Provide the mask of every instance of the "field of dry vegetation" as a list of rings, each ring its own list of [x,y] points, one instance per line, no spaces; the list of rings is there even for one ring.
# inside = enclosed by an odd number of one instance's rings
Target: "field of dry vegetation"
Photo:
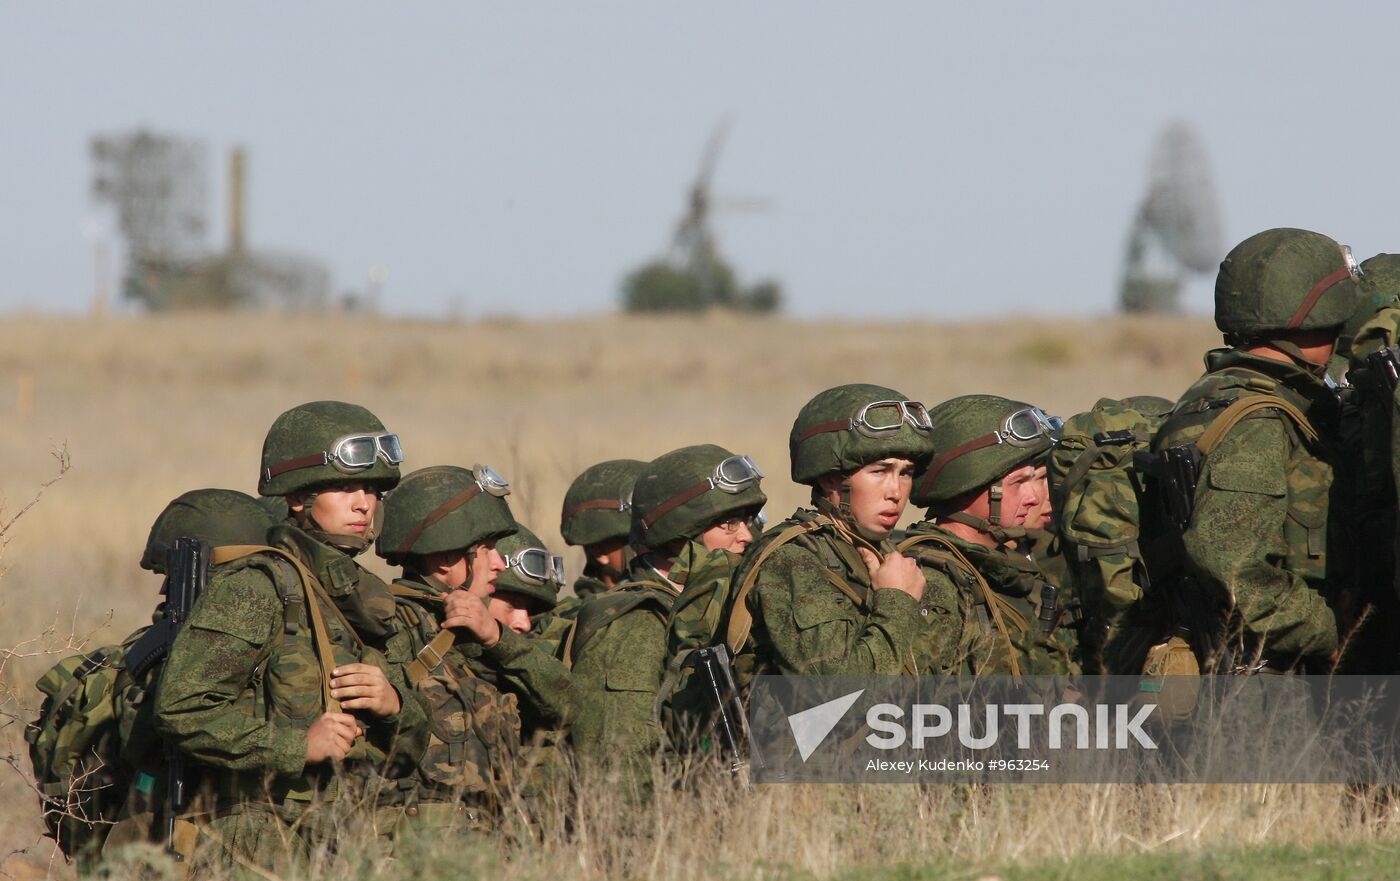
[[[822,388],[857,380],[890,385],[931,404],[965,392],[999,393],[1069,415],[1103,397],[1153,393],[1173,398],[1201,371],[1201,354],[1219,340],[1209,322],[1200,319],[988,322],[957,324],[805,322],[717,315],[696,319],[603,318],[455,323],[239,315],[88,319],[19,316],[0,319],[0,492],[4,524],[58,471],[54,452],[66,446],[72,468],[4,533],[0,616],[0,686],[33,712],[33,681],[71,642],[112,643],[147,620],[158,580],[136,567],[149,525],[167,501],[185,490],[213,485],[254,492],[262,434],[278,413],[303,401],[333,397],[365,404],[403,437],[408,465],[489,463],[512,480],[516,514],[556,548],[563,489],[580,469],[605,457],[649,458],[681,445],[710,441],[753,456],[768,473],[769,514],[780,520],[807,495],[787,480],[786,434],[797,407]],[[1062,788],[773,787],[738,790],[722,786],[705,796],[666,794],[646,816],[594,822],[529,852],[482,853],[480,867],[497,872],[504,858],[520,878],[851,877],[878,867],[890,877],[973,877],[987,871],[1081,854],[1195,853],[1245,846],[1397,847],[1390,812],[1362,795],[1322,787]],[[47,856],[16,724],[0,728],[0,755],[16,758],[21,771],[0,768],[0,861],[15,851]],[[606,805],[593,805],[588,815],[607,818]]]

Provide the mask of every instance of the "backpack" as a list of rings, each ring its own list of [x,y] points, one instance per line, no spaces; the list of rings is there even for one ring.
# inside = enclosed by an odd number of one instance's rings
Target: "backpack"
[[[1153,436],[1172,410],[1172,402],[1148,396],[1121,399],[1102,398],[1089,410],[1066,420],[1060,441],[1052,451],[1047,469],[1053,511],[1067,567],[1087,617],[1081,636],[1086,671],[1102,669],[1101,651],[1129,609],[1140,602],[1151,581],[1143,550],[1156,536],[1144,535],[1143,516],[1146,481],[1133,459],[1136,453],[1149,452]]]
[[[117,645],[110,645],[60,660],[37,681],[36,686],[45,696],[37,719],[24,730],[46,829],[69,858],[84,861],[96,858],[112,825],[117,821],[135,774],[132,764],[124,758],[120,731],[124,717],[135,715],[141,699],[131,700],[135,680],[125,671],[126,652],[150,628],[142,628]]]

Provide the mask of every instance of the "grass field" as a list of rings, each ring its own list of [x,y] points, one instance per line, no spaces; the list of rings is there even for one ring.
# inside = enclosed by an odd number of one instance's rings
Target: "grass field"
[[[214,485],[254,492],[262,434],[278,413],[303,401],[335,397],[365,404],[403,437],[409,467],[487,462],[512,480],[516,515],[557,548],[562,492],[578,470],[605,457],[649,458],[681,445],[710,441],[753,456],[768,473],[769,514],[780,519],[807,496],[787,479],[786,435],[796,409],[820,389],[852,380],[887,384],[930,403],[968,392],[999,393],[1068,415],[1104,396],[1177,395],[1201,370],[1201,354],[1220,338],[1200,319],[1021,320],[950,325],[925,322],[841,323],[731,317],[455,323],[237,315],[77,319],[20,316],[0,319],[0,493],[7,522],[57,473],[54,450],[66,447],[72,468],[5,532],[0,587],[0,682],[25,714],[37,703],[30,683],[70,644],[113,642],[146,620],[159,582],[136,566],[151,521],[169,499],[188,489]],[[1400,845],[1386,801],[1326,787],[1064,787],[932,791],[911,787],[771,788],[660,799],[652,813],[587,841],[548,840],[534,852],[499,855],[519,877],[976,878],[987,872],[1011,878],[1255,878],[1254,866],[1274,866],[1288,877],[1383,877]],[[20,772],[0,774],[0,859],[14,851],[45,855],[35,803]],[[0,730],[0,752],[27,766],[14,724]]]

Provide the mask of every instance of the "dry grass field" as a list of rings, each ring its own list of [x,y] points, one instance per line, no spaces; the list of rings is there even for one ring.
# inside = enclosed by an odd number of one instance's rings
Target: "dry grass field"
[[[207,315],[103,320],[19,316],[0,319],[0,495],[5,523],[56,473],[55,449],[66,446],[72,468],[4,534],[0,604],[1,685],[34,706],[33,681],[71,639],[113,642],[144,621],[159,583],[136,566],[150,522],[168,500],[187,489],[214,485],[254,492],[261,438],[276,414],[303,401],[336,397],[365,404],[404,439],[409,467],[487,462],[512,480],[517,516],[559,548],[558,515],[564,489],[577,470],[606,457],[649,458],[685,443],[712,442],[752,455],[768,473],[769,514],[780,519],[806,496],[787,479],[786,435],[793,414],[814,392],[846,381],[888,384],[929,403],[967,392],[1000,393],[1068,415],[1103,397],[1148,393],[1174,397],[1201,371],[1201,354],[1220,337],[1201,319],[1031,320],[958,324],[805,322],[716,315],[692,320],[618,318],[437,324],[369,319]],[[612,878],[617,872],[654,877],[843,877],[874,865],[948,865],[948,875],[912,870],[897,877],[974,877],[969,869],[1091,853],[1127,855],[1159,848],[1187,851],[1257,845],[1349,845],[1397,841],[1388,811],[1364,813],[1352,794],[1318,787],[977,789],[934,792],[914,788],[771,788],[715,794],[712,800],[667,796],[622,838],[595,835],[508,857],[522,877]],[[0,860],[15,850],[44,853],[35,803],[20,774],[0,770]],[[12,724],[0,732],[0,754],[24,758]]]

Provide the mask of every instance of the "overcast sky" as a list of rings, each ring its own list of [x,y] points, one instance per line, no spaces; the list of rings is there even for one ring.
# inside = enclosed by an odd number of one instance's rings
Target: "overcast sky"
[[[1127,227],[1145,185],[1150,145],[1170,119],[1185,119],[1199,130],[1216,180],[1228,243],[1273,225],[1310,226],[1354,245],[1358,256],[1398,249],[1396,6],[1290,2],[819,3],[713,1],[702,3],[5,3],[0,6],[0,309],[87,310],[94,285],[88,137],[137,127],[207,139],[216,158],[235,142],[248,147],[250,245],[312,254],[330,265],[337,290],[363,287],[370,266],[386,265],[385,311],[414,314],[577,314],[612,309],[622,274],[665,248],[707,136],[724,114],[734,122],[715,180],[716,194],[770,198],[770,211],[718,216],[720,243],[746,280],[772,275],[786,286],[791,312],[804,315],[967,317],[1007,309],[1094,314],[1113,308]],[[222,243],[222,179],[211,183],[215,242]],[[1193,286],[1193,305],[1208,309],[1210,284]]]

